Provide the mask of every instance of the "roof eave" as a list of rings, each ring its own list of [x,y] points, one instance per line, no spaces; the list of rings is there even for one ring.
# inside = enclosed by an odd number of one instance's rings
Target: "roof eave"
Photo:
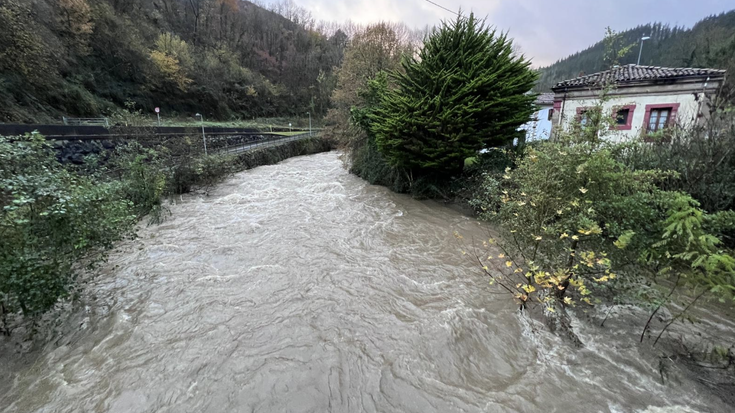
[[[668,81],[678,82],[687,81],[692,81],[691,83],[698,81],[707,81],[708,78],[711,81],[724,80],[726,73],[722,71],[722,73],[703,75],[695,75],[674,77],[653,79],[634,80],[619,82],[615,82],[616,87],[631,87],[644,85],[648,84],[655,85]],[[551,90],[557,93],[561,91],[586,90],[593,89],[600,89],[603,87],[598,84],[586,84],[584,85],[565,85],[552,87]]]

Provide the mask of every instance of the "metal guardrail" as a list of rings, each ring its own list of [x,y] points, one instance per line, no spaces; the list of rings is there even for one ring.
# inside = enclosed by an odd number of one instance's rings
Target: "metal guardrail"
[[[201,127],[131,127],[112,125],[108,128],[96,125],[48,125],[0,124],[0,136],[19,136],[36,131],[50,140],[79,140],[83,141],[92,140],[108,140],[134,138],[141,136],[165,136],[169,137],[184,136],[193,136],[201,134]],[[272,131],[264,131],[254,128],[205,127],[205,134],[213,136],[258,135],[259,134],[266,135],[289,132],[288,127],[281,131],[274,127]],[[293,129],[293,132],[308,132],[308,130]],[[314,134],[321,129],[313,129]]]
[[[64,125],[71,126],[102,126],[109,129],[109,118],[72,118],[62,117]]]

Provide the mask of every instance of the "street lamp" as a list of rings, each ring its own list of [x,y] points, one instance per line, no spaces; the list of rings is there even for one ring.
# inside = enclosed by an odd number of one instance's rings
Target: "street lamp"
[[[201,119],[202,137],[203,135],[204,150],[206,156],[207,154],[206,135],[205,136],[204,122],[203,117],[201,114],[197,113],[195,116],[200,118]]]
[[[309,117],[309,134],[311,137],[312,133],[312,127],[311,116],[310,112],[307,112],[307,114]]]
[[[640,65],[641,55],[642,54],[643,42],[650,39],[650,37],[644,35],[641,39],[641,41],[637,65]]]

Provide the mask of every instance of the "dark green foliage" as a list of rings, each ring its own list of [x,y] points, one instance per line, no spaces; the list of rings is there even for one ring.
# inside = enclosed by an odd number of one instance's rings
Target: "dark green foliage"
[[[705,67],[727,69],[731,74],[735,69],[735,17],[735,10],[720,15],[707,17],[690,29],[657,23],[647,24],[620,33],[622,45],[636,45],[618,61],[620,65],[637,63],[640,38],[645,35],[650,36],[651,40],[645,40],[641,60],[642,65],[673,67]],[[540,78],[534,90],[545,93],[558,82],[567,79],[608,69],[605,59],[606,50],[604,41],[600,41],[587,49],[560,60],[550,66],[540,70]],[[733,76],[728,76],[728,87],[732,93]]]
[[[428,37],[418,56],[405,58],[402,71],[392,73],[391,79],[397,85],[386,90],[377,108],[369,116],[369,132],[373,134],[378,148],[391,166],[405,169],[411,182],[425,175],[455,175],[462,170],[466,158],[474,156],[480,149],[508,144],[523,133],[517,129],[529,119],[534,110],[533,103],[535,96],[528,94],[536,80],[536,75],[530,68],[530,62],[523,57],[514,55],[511,39],[488,28],[471,14],[468,18],[461,17],[434,30]]]
[[[735,127],[732,110],[715,112],[708,124],[684,129],[672,129],[667,132],[666,140],[658,144],[641,143],[625,153],[624,162],[635,169],[649,169],[670,170],[677,173],[662,183],[663,189],[681,191],[691,194],[701,205],[703,209],[712,212],[735,209]]]
[[[522,309],[540,308],[546,313],[558,328],[569,322],[562,315],[566,307],[594,305],[601,297],[617,304],[635,304],[650,309],[652,319],[662,306],[677,302],[670,310],[677,313],[672,322],[682,317],[701,295],[706,295],[724,300],[735,300],[735,254],[718,236],[724,227],[733,227],[733,213],[707,214],[690,195],[682,192],[662,189],[663,184],[674,177],[675,173],[642,165],[634,168],[623,162],[639,143],[612,143],[603,137],[608,130],[606,122],[591,122],[586,128],[578,126],[559,133],[555,141],[546,141],[527,147],[524,156],[501,173],[488,173],[472,204],[481,211],[481,217],[497,222],[502,239],[483,242],[484,246],[501,249],[503,253],[475,254],[486,274],[505,291],[513,296]],[[596,133],[590,133],[589,127],[597,127]]]
[[[407,192],[411,189],[411,185],[406,176],[398,169],[389,165],[385,158],[378,149],[374,138],[368,137],[364,143],[354,150],[351,154],[351,159],[350,172],[358,176],[372,184],[385,186],[396,192]]]
[[[58,162],[54,150],[43,136],[0,137],[0,205],[2,209],[0,227],[0,329],[6,329],[6,315],[19,312],[31,319],[48,311],[60,300],[72,295],[85,266],[92,266],[100,262],[117,241],[134,235],[133,226],[143,215],[149,215],[154,222],[161,221],[165,197],[190,191],[195,188],[206,190],[235,171],[279,162],[289,157],[331,150],[331,143],[318,137],[289,142],[238,155],[198,155],[187,143],[152,146],[134,142],[117,148],[104,165],[93,160],[80,167],[67,167]]]
[[[306,155],[328,151],[333,149],[332,143],[319,137],[304,139],[289,142],[274,146],[267,147],[253,151],[236,155],[234,161],[234,170],[240,170],[250,169],[259,166],[275,164],[291,157]]]
[[[136,214],[139,218],[152,213],[155,220],[159,220],[162,209],[162,197],[167,187],[167,175],[168,171],[159,153],[151,149],[146,149],[136,142],[118,147],[112,159],[112,167],[119,172],[119,180],[123,183],[120,194],[123,198],[131,203]]]
[[[375,185],[383,185],[397,192],[408,192],[411,188],[411,184],[406,175],[401,169],[389,164],[385,156],[379,151],[371,125],[372,119],[381,102],[387,90],[388,76],[386,72],[380,71],[373,79],[368,79],[364,87],[358,91],[358,95],[361,99],[361,105],[352,107],[350,111],[350,122],[364,133],[351,140],[349,149],[350,163],[350,171],[356,175]]]
[[[714,111],[706,124],[683,129],[671,129],[666,131],[665,141],[657,143],[641,142],[632,146],[626,151],[621,153],[621,160],[632,169],[647,169],[668,170],[674,172],[658,184],[662,189],[687,193],[697,200],[702,209],[714,215],[709,216],[719,224],[713,226],[712,231],[718,234],[729,246],[735,246],[735,225],[732,219],[732,212],[735,208],[735,125],[732,109]]]
[[[3,313],[21,311],[26,315],[33,316],[45,312],[61,298],[69,295],[80,270],[81,260],[90,265],[104,258],[104,252],[112,247],[115,242],[129,235],[135,219],[131,203],[119,195],[124,188],[120,182],[100,181],[96,176],[83,176],[68,169],[56,161],[54,153],[44,137],[0,138],[0,203],[3,209],[0,224],[0,302]]]

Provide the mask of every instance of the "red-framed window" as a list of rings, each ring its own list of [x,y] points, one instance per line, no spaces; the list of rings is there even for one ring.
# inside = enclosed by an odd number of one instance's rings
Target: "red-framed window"
[[[588,122],[588,112],[593,108],[589,107],[577,107],[576,110],[576,121],[582,126],[586,126]]]
[[[625,105],[623,106],[618,106],[613,108],[612,116],[614,123],[610,129],[615,130],[631,130],[633,118],[636,107],[636,105]]]
[[[675,124],[677,114],[680,104],[678,103],[672,103],[668,104],[664,104],[646,105],[643,127],[646,133],[657,132]]]

